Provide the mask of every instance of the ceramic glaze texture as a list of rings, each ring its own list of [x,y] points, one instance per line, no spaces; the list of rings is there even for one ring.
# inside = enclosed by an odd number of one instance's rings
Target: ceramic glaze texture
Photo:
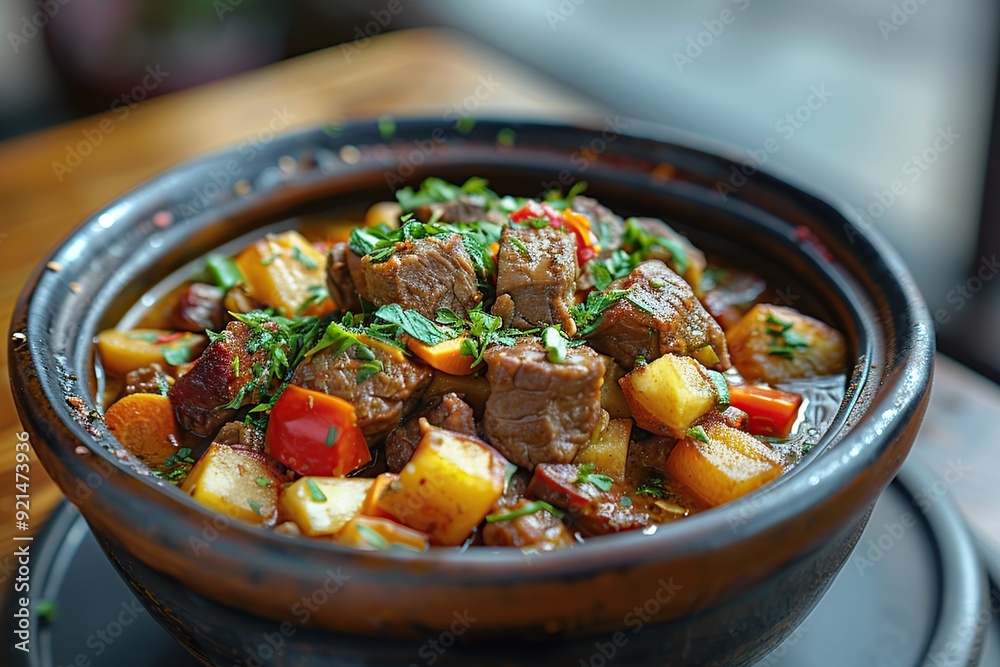
[[[39,267],[22,295],[10,329],[28,339],[10,346],[12,381],[18,409],[47,470],[86,517],[116,566],[156,617],[199,657],[222,664],[327,665],[332,658],[359,659],[361,664],[427,664],[426,641],[452,631],[457,646],[437,657],[437,664],[577,664],[599,654],[596,642],[612,642],[619,657],[670,664],[746,664],[775,647],[813,607],[848,557],[873,503],[905,459],[922,417],[931,376],[933,332],[925,307],[896,254],[827,202],[761,172],[724,199],[716,189],[740,154],[653,127],[608,142],[585,163],[578,156],[600,138],[600,129],[481,120],[465,135],[434,121],[402,120],[387,143],[374,123],[347,124],[336,138],[318,130],[276,138],[241,168],[249,187],[217,190],[203,187],[237,155],[225,152],[178,168],[127,194],[84,224],[46,258],[63,264],[58,274]],[[668,217],[699,246],[776,271],[787,279],[786,295],[813,294],[847,337],[855,365],[846,398],[822,442],[793,471],[754,494],[647,534],[623,534],[597,539],[565,552],[526,557],[518,551],[433,549],[423,554],[371,553],[280,535],[221,519],[174,488],[119,461],[111,436],[94,416],[93,335],[113,323],[152,284],[213,248],[305,211],[387,199],[393,189],[432,175],[459,182],[471,175],[485,176],[495,190],[536,196],[556,182],[588,181],[588,192],[618,212]],[[290,634],[265,660],[257,649],[284,627]],[[452,630],[457,615],[474,619],[461,634]]]

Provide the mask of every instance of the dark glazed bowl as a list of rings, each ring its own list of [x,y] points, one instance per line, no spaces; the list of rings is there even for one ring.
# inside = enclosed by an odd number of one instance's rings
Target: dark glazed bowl
[[[279,137],[258,150],[225,152],[179,167],[124,196],[77,229],[47,258],[63,265],[58,273],[39,266],[21,296],[12,324],[9,356],[16,406],[46,469],[84,515],[117,568],[158,620],[203,661],[224,665],[429,664],[604,664],[613,654],[624,663],[743,665],[761,657],[791,632],[820,598],[851,552],[873,503],[906,458],[923,414],[932,371],[933,333],[928,314],[897,254],[833,205],[760,172],[738,187],[724,188],[745,155],[655,127],[617,120],[591,129],[529,123],[480,121],[465,135],[438,121],[400,120],[394,139],[384,141],[373,121]],[[115,324],[148,287],[206,251],[267,225],[335,205],[387,199],[392,189],[433,174],[458,182],[471,175],[485,176],[498,191],[531,195],[584,178],[591,194],[619,212],[670,217],[699,244],[724,256],[744,257],[777,277],[778,297],[794,303],[808,293],[846,335],[856,362],[845,399],[823,441],[790,473],[755,494],[655,531],[600,538],[572,550],[532,557],[482,548],[463,553],[439,548],[423,554],[368,553],[268,532],[219,517],[172,487],[119,461],[113,441],[95,415],[92,342],[96,331]]]

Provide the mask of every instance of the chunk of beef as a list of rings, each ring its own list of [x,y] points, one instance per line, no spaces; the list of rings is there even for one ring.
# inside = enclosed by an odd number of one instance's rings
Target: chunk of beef
[[[472,260],[458,234],[443,238],[434,236],[397,243],[395,253],[383,262],[373,262],[370,255],[363,258],[362,263],[365,279],[371,302],[378,306],[394,303],[419,312],[432,320],[440,308],[448,308],[463,318],[483,297],[478,288],[477,278]]]
[[[668,353],[695,357],[707,366],[722,370],[729,368],[731,364],[725,337],[721,328],[700,303],[689,284],[659,260],[649,260],[638,265],[629,276],[615,281],[609,286],[608,290],[629,290],[629,294],[619,300],[604,313],[602,322],[588,337],[591,347],[612,357],[626,369],[634,369],[636,357],[643,356],[648,362]]]
[[[491,392],[486,404],[483,418],[484,436],[511,462],[530,469],[543,462],[570,462],[588,439],[600,419],[600,391],[605,371],[605,360],[588,347],[569,348],[564,361],[555,363],[548,360],[544,347],[537,341],[523,340],[510,347],[497,346],[488,350],[484,356],[488,366],[487,376]]]
[[[612,252],[620,247],[625,224],[621,217],[615,214],[609,209],[601,204],[595,199],[584,196],[575,196],[570,205],[571,210],[586,216],[591,221],[591,229],[598,239],[601,247],[601,258],[608,257]]]
[[[175,329],[199,333],[203,333],[207,329],[215,331],[223,327],[225,313],[223,306],[224,293],[221,288],[204,283],[193,283],[181,292],[177,305],[172,314],[172,324]]]
[[[255,363],[265,363],[268,353],[267,349],[260,349],[251,355],[246,348],[251,336],[251,328],[242,322],[233,321],[222,332],[223,337],[210,344],[189,370],[177,380],[168,393],[180,425],[187,430],[202,436],[210,435],[222,424],[231,420],[237,410],[233,408],[221,408],[233,401],[253,379],[253,367]],[[253,397],[246,392],[244,403],[249,402]]]
[[[224,424],[213,440],[214,443],[247,450],[259,453],[263,453],[265,449],[265,434],[255,427],[242,421],[237,421]]]
[[[139,393],[161,394],[168,389],[172,380],[165,372],[159,364],[154,363],[149,366],[139,368],[128,372],[125,377],[125,386],[121,396],[126,396]]]
[[[418,406],[424,391],[431,380],[432,374],[428,368],[406,358],[401,351],[360,335],[366,351],[359,359],[359,347],[355,346],[337,355],[331,347],[321,351],[300,364],[293,375],[292,383],[305,388],[336,396],[349,402],[354,406],[358,424],[370,446],[379,442]],[[373,355],[383,369],[365,378],[372,360],[364,358]],[[361,371],[367,371],[361,375],[362,381],[357,380]]]
[[[482,530],[483,542],[487,546],[515,547],[539,552],[571,547],[574,543],[573,537],[561,519],[543,509],[508,521],[500,521],[486,524]],[[515,511],[531,503],[528,499],[521,498],[506,511]]]
[[[500,316],[506,325],[521,329],[560,324],[568,335],[573,335],[577,329],[569,310],[574,304],[577,272],[576,242],[573,235],[563,230],[546,227],[540,228],[507,228],[503,233],[498,254],[497,300],[492,309],[493,314]]]
[[[637,510],[632,506],[626,507],[621,506],[622,487],[616,480],[608,491],[603,491],[591,482],[581,481],[579,466],[569,464],[541,464],[536,469],[528,489],[528,495],[543,500],[568,511],[573,522],[584,531],[593,535],[606,534],[643,528],[650,524],[652,518],[645,512]]]
[[[662,261],[682,276],[692,287],[695,292],[700,294],[700,288],[701,276],[707,264],[704,253],[693,245],[688,238],[677,232],[665,222],[656,218],[639,217],[631,218],[629,222],[637,225],[649,234],[665,238],[669,242],[662,244],[653,244],[647,250],[646,259],[657,259]]]
[[[483,198],[471,195],[461,195],[454,200],[443,202],[434,202],[418,207],[414,212],[414,217],[422,222],[434,220],[446,223],[488,221],[496,224],[505,225],[507,221],[506,217],[502,212],[488,209]]]
[[[703,294],[702,301],[706,309],[720,324],[724,330],[728,330],[737,324],[745,312],[766,289],[766,281],[755,275],[745,271],[734,270],[727,271],[724,281]]]
[[[410,460],[422,436],[419,421],[422,417],[432,425],[465,435],[476,436],[476,426],[472,409],[456,393],[449,393],[435,397],[420,410],[391,432],[386,440],[385,449],[389,471],[399,473]]]
[[[327,273],[326,282],[329,293],[338,309],[353,312],[361,312],[361,306],[360,297],[349,268],[347,254],[353,254],[345,242],[338,242],[331,247],[327,254]]]

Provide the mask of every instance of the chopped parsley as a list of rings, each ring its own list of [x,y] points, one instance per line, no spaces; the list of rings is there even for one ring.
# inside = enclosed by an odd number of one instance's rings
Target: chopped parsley
[[[257,485],[263,487],[269,487],[273,485],[272,480],[267,477],[263,476],[259,476],[256,480]]]
[[[486,516],[486,523],[492,523],[510,521],[520,517],[536,513],[540,511],[545,511],[560,519],[565,516],[565,512],[553,506],[545,501],[537,500],[527,503],[520,507],[509,512],[490,514]]]
[[[633,504],[632,500],[627,496],[622,496],[619,503],[621,507],[631,507]]]
[[[191,361],[192,356],[191,341],[186,335],[177,341],[165,346],[161,347],[164,359],[169,364],[173,366],[181,365]]]
[[[768,313],[765,320],[765,331],[771,338],[771,345],[768,349],[768,354],[772,356],[778,356],[788,359],[794,359],[795,352],[802,348],[809,347],[809,342],[805,337],[793,330],[793,323],[777,317],[772,313]]]
[[[682,275],[686,272],[690,265],[686,250],[680,241],[666,236],[656,234],[647,230],[634,218],[630,218],[626,221],[626,225],[622,240],[622,246],[630,253],[636,253],[644,259],[649,257],[656,247],[667,251],[670,255],[668,263],[675,272]]]
[[[356,375],[356,382],[360,384],[366,381],[375,375],[383,371],[384,367],[381,361],[374,359],[364,361],[359,365],[359,369]]]
[[[542,334],[542,342],[545,348],[548,360],[553,363],[560,363],[565,361],[567,353],[567,342],[560,330],[554,327],[546,327]]]
[[[379,551],[385,551],[390,548],[390,544],[385,537],[369,526],[356,522],[354,525],[361,539]]]
[[[603,313],[630,292],[626,290],[615,290],[604,292],[595,290],[589,293],[585,302],[571,307],[570,312],[577,326],[577,337],[583,337],[591,333],[599,327],[603,319]]]
[[[578,465],[578,475],[576,483],[581,485],[589,483],[596,487],[600,490],[606,492],[612,488],[614,482],[613,478],[606,475],[595,473],[595,467],[593,463],[586,463]]]
[[[578,195],[583,193],[587,188],[587,183],[584,181],[578,181],[572,185],[567,194],[563,196],[562,191],[558,189],[548,191],[544,196],[544,201],[557,210],[564,210],[570,207],[574,198]]]
[[[333,446],[336,442],[339,436],[339,430],[337,426],[330,426],[326,438],[325,443],[325,447],[329,448]]]
[[[665,492],[662,486],[663,481],[662,478],[656,477],[651,477],[646,480],[636,488],[636,495],[644,495],[660,499],[665,498]]]
[[[475,195],[481,197],[486,201],[498,199],[498,195],[487,188],[488,181],[480,177],[471,177],[461,187],[435,177],[429,177],[422,182],[419,189],[415,191],[409,186],[396,191],[396,197],[404,212],[410,212],[420,207],[431,203],[452,201],[463,195]]]
[[[702,426],[698,425],[688,429],[686,432],[688,436],[699,441],[703,443],[709,443],[709,439],[707,435]]]
[[[377,318],[397,326],[399,330],[428,345],[433,346],[451,339],[457,337],[456,333],[443,327],[424,316],[415,310],[402,308],[399,304],[392,303],[381,307],[373,314]]]
[[[248,499],[248,505],[250,508],[256,515],[261,516],[261,507],[260,503]]]
[[[327,497],[312,478],[307,478],[306,482],[306,486],[313,501],[318,502],[327,502]]]
[[[297,246],[293,246],[291,253],[291,257],[309,270],[314,270],[319,268],[319,264],[314,259],[303,252],[301,248]]]
[[[212,253],[206,256],[206,270],[213,283],[225,291],[227,291],[240,282],[245,282],[245,278],[241,270],[234,259],[217,254]]]
[[[521,239],[516,236],[512,234],[507,234],[506,239],[512,245],[526,258],[530,258],[530,253],[527,247]]]
[[[301,315],[312,306],[320,303],[330,297],[330,295],[325,285],[312,285],[307,288],[307,297],[296,309],[296,315]]]
[[[261,361],[255,361],[250,370],[253,377],[240,388],[233,400],[217,409],[239,409],[249,395],[258,403],[247,416],[247,421],[254,421],[260,428],[266,425],[266,415],[287,385],[291,373],[302,359],[319,332],[319,320],[314,317],[288,319],[271,310],[258,310],[243,314],[231,313],[234,318],[248,326],[251,332],[245,350],[248,355],[256,355],[261,351],[265,352]],[[226,332],[215,333],[207,332],[211,341],[215,343],[227,338]]]

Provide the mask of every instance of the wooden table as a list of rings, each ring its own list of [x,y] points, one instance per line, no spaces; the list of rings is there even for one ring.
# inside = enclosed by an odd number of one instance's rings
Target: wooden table
[[[5,333],[17,297],[33,269],[61,237],[111,199],[177,163],[256,135],[279,114],[289,122],[283,130],[390,114],[440,117],[457,107],[481,115],[513,115],[543,118],[580,118],[601,112],[595,105],[558,84],[459,34],[440,30],[413,30],[387,34],[349,51],[337,46],[207,86],[143,102],[126,114],[121,108],[0,144],[0,322]],[[0,337],[0,549],[0,591],[7,592],[14,517],[14,447],[21,427],[13,406],[7,372],[7,333]],[[31,468],[32,528],[37,528],[62,497],[36,460]],[[94,146],[69,173],[53,163],[74,164],[66,156],[84,140]]]
[[[113,111],[0,144],[0,320],[6,327],[15,300],[30,273],[58,238],[114,197],[176,163],[220,147],[234,144],[266,127],[278,110],[291,116],[289,128],[389,114],[443,115],[456,105],[476,106],[476,114],[504,114],[569,119],[601,113],[592,103],[488,49],[452,33],[435,30],[414,30],[377,37],[349,59],[336,47],[204,87],[142,103],[125,117]],[[950,467],[970,468],[943,491],[957,498],[983,537],[1000,549],[1000,503],[995,492],[1000,472],[1000,389],[953,362],[940,360],[931,407],[915,452],[942,476]],[[5,339],[0,345],[0,505],[0,591],[6,592],[13,532],[14,448],[21,427],[14,411],[7,379]],[[38,463],[32,466],[32,523],[36,529],[61,497]],[[52,162],[65,162],[68,149],[98,131],[105,118],[114,126],[72,172],[57,177]],[[476,97],[476,90],[486,80],[493,92]]]

